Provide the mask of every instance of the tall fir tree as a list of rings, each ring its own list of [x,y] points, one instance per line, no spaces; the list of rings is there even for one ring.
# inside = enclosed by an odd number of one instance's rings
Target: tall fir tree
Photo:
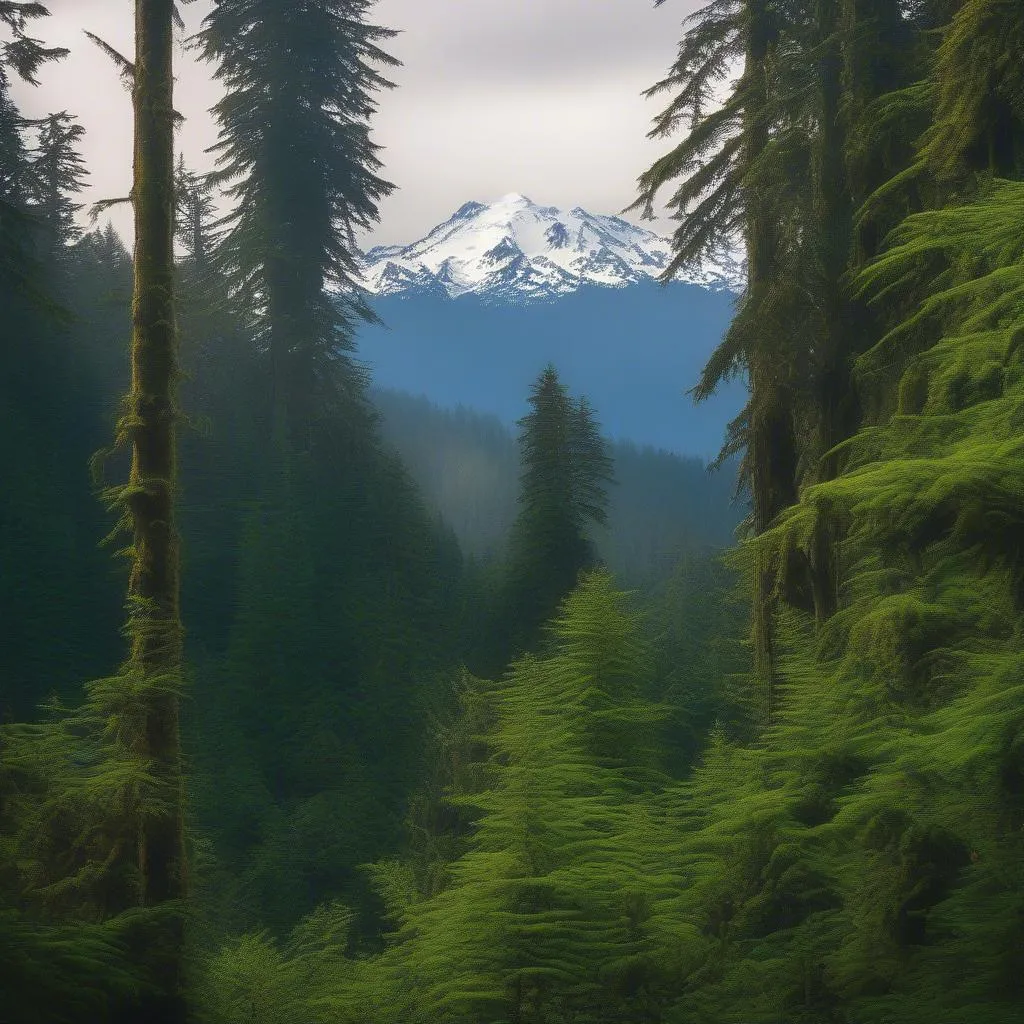
[[[78,151],[78,145],[85,132],[83,127],[66,110],[48,115],[37,123],[38,137],[33,158],[33,200],[45,226],[47,254],[53,259],[81,235],[74,218],[82,205],[74,201],[74,195],[82,190],[86,174],[83,161]]]
[[[775,0],[729,0],[708,5],[693,15],[668,77],[647,91],[649,95],[678,90],[650,133],[655,138],[671,135],[689,118],[690,134],[640,177],[638,207],[652,215],[656,195],[669,183],[682,178],[669,204],[681,223],[674,236],[675,255],[662,277],[669,281],[677,271],[721,247],[742,242],[746,248],[747,284],[735,317],[724,340],[712,356],[693,392],[699,401],[711,394],[722,380],[742,369],[748,374],[751,392],[745,411],[731,427],[721,456],[746,451],[740,472],[752,498],[751,530],[756,535],[766,531],[776,516],[796,500],[799,451],[794,422],[795,397],[804,358],[789,331],[789,300],[798,280],[793,271],[792,241],[800,229],[792,230],[783,193],[787,182],[776,173],[784,161],[790,109],[778,99],[791,93],[779,88],[782,53],[792,38],[791,24],[800,13]],[[753,566],[756,594],[752,612],[752,636],[756,681],[763,695],[763,718],[770,723],[776,683],[771,636],[776,603],[770,565]],[[712,95],[737,60],[744,65],[725,102],[715,107]]]
[[[122,754],[142,765],[142,772],[128,789],[131,842],[120,849],[138,879],[133,898],[149,911],[146,936],[152,984],[128,1013],[128,1020],[161,1024],[183,1024],[187,1013],[184,973],[184,900],[187,892],[184,835],[184,804],[179,705],[183,682],[183,632],[180,610],[180,555],[175,513],[177,498],[177,403],[178,365],[173,254],[174,218],[173,0],[135,0],[135,60],[132,66],[134,145],[132,201],[135,233],[130,385],[114,443],[129,450],[131,458],[128,484],[107,488],[108,499],[120,515],[119,527],[131,536],[126,629],[130,652],[118,676],[93,692],[108,701],[108,732]]]
[[[0,286],[5,288],[11,300],[28,300],[37,308],[54,308],[52,297],[41,287],[37,241],[32,235],[39,223],[31,214],[32,178],[24,131],[29,122],[21,117],[10,94],[11,72],[27,83],[38,86],[37,72],[46,61],[61,59],[69,52],[63,48],[48,48],[27,33],[31,21],[50,13],[42,4],[0,0],[0,27],[5,27],[11,38],[0,41]]]
[[[540,637],[540,630],[576,583],[581,571],[593,565],[597,556],[588,529],[607,523],[607,484],[612,478],[611,460],[589,404],[584,399],[574,403],[551,364],[536,379],[530,398],[531,411],[519,422],[522,474],[520,483],[519,512],[512,528],[504,618],[511,645],[506,654],[531,648]]]
[[[379,176],[378,146],[370,139],[369,119],[376,107],[374,92],[391,86],[378,69],[399,63],[378,46],[396,32],[368,23],[372,0],[303,0],[285,5],[272,0],[219,0],[204,22],[199,37],[204,58],[217,64],[215,75],[227,92],[214,109],[221,131],[217,146],[220,182],[233,181],[226,194],[236,202],[219,252],[235,288],[251,300],[254,330],[269,358],[273,401],[284,408],[293,445],[309,449],[313,422],[326,408],[357,401],[358,376],[342,354],[351,350],[355,323],[374,316],[357,287],[354,231],[367,228],[377,219],[377,205],[394,187]]]
[[[373,315],[354,283],[355,232],[375,222],[378,201],[390,192],[369,134],[375,91],[389,85],[377,69],[396,63],[377,45],[395,33],[369,24],[370,3],[311,0],[286,5],[268,0],[222,0],[205,19],[199,40],[229,93],[216,109],[221,128],[216,185],[232,181],[227,195],[238,200],[233,213],[215,225],[212,268],[230,292],[228,306],[240,311],[235,336],[255,341],[254,355],[238,361],[247,372],[244,409],[205,395],[216,433],[243,420],[245,475],[231,467],[231,486],[207,479],[193,486],[247,509],[235,518],[231,552],[201,548],[208,580],[219,588],[213,567],[229,561],[242,572],[232,579],[231,621],[218,623],[219,663],[208,670],[224,687],[202,710],[199,759],[210,775],[221,770],[230,744],[258,751],[258,763],[239,794],[213,783],[201,791],[197,816],[218,836],[221,861],[241,867],[239,883],[250,895],[245,913],[283,931],[324,892],[342,891],[365,911],[367,890],[355,867],[398,842],[405,798],[421,753],[422,733],[416,715],[456,644],[448,642],[449,595],[458,558],[430,521],[402,466],[380,444],[362,370],[350,359],[357,322]],[[265,627],[280,594],[294,595],[284,633]],[[283,558],[276,544],[283,536],[307,546],[310,558]],[[380,761],[376,736],[391,735],[394,755]]]
[[[649,661],[636,614],[628,609],[606,571],[586,574],[562,603],[548,630],[551,650],[542,658],[529,654],[515,661],[500,687],[474,685],[475,723],[488,731],[474,739],[493,753],[482,780],[465,779],[458,805],[476,809],[472,834],[439,891],[402,890],[397,872],[377,873],[400,924],[393,963],[381,965],[378,993],[363,995],[375,1004],[382,994],[388,1003],[377,1011],[388,1017],[415,1021],[492,1019],[527,1022],[582,1020],[599,1022],[649,1020],[652,1006],[643,990],[649,974],[655,974],[652,908],[656,889],[644,879],[642,849],[660,845],[660,823],[640,805],[649,788],[661,782],[657,736],[665,711],[638,696]]]
[[[88,385],[92,379],[75,348],[78,319],[73,316],[73,273],[89,261],[66,245],[74,239],[74,195],[81,188],[82,166],[75,147],[82,130],[64,113],[34,123],[20,116],[10,96],[11,72],[33,85],[42,64],[67,54],[28,35],[30,21],[49,13],[41,3],[0,3],[0,23],[14,38],[0,43],[0,359],[0,401],[7,417],[0,462],[7,485],[0,507],[0,560],[4,567],[0,609],[11,643],[3,643],[1,719],[13,709],[21,716],[36,718],[43,698],[81,683],[81,673],[94,664],[106,610],[107,581],[99,577],[106,567],[90,553],[100,535],[87,489],[86,461],[99,419]],[[4,726],[0,742],[0,843],[3,879],[0,908],[3,1014],[16,1024],[45,1020],[72,1022],[105,1014],[117,999],[129,1000],[143,979],[128,964],[121,925],[98,920],[88,900],[79,900],[85,871],[76,854],[94,845],[104,829],[85,801],[70,796],[83,751],[76,729],[60,718],[40,724]]]
[[[197,278],[201,278],[209,269],[217,239],[211,227],[216,206],[214,185],[209,175],[199,174],[189,169],[182,154],[175,168],[176,239],[184,250],[184,259]]]

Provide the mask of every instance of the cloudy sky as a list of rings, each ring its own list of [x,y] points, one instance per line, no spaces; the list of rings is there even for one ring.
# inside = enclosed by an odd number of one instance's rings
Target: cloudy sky
[[[656,10],[652,0],[378,0],[375,21],[402,31],[389,48],[404,64],[390,75],[398,88],[382,95],[374,124],[375,140],[384,146],[385,176],[399,188],[381,207],[381,224],[365,244],[405,243],[418,238],[469,199],[487,202],[514,190],[544,204],[615,214],[635,199],[635,178],[666,148],[666,141],[650,141],[645,136],[664,99],[645,100],[640,93],[664,75],[674,56],[684,17],[700,6],[700,0],[669,0]],[[130,100],[108,59],[81,34],[87,28],[127,55],[133,51],[131,0],[46,0],[52,16],[35,23],[35,32],[50,45],[68,46],[71,57],[43,69],[39,88],[19,86],[15,95],[28,116],[64,109],[78,116],[88,131],[83,150],[91,175],[85,201],[127,195],[131,174]],[[210,159],[202,150],[216,140],[216,126],[207,112],[219,95],[208,68],[182,47],[177,58],[176,106],[188,119],[179,132],[179,147],[193,166],[206,169]],[[199,0],[183,9],[190,32],[196,29],[211,3]],[[131,212],[124,206],[113,215],[116,228],[127,237]]]

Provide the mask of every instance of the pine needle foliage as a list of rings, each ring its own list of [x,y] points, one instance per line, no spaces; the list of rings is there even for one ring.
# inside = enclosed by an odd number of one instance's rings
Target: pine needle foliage
[[[6,27],[12,37],[0,42],[0,91],[6,91],[9,84],[8,68],[12,69],[23,81],[38,86],[37,71],[47,61],[64,58],[70,52],[64,48],[46,48],[40,40],[28,35],[28,29],[31,22],[50,13],[46,6],[37,2],[16,2],[12,0],[1,0],[0,5],[0,24]]]
[[[965,173],[981,172],[994,176],[1019,178],[1024,172],[1024,157],[1019,148],[1024,128],[1024,74],[1016,57],[1024,46],[1024,15],[1018,5],[997,0],[971,0],[961,3],[946,30],[937,55],[935,119],[927,134],[921,154],[941,179],[961,179]]]
[[[654,946],[647,924],[655,881],[642,872],[648,818],[632,801],[661,784],[657,731],[666,711],[637,696],[647,663],[636,614],[627,611],[607,572],[586,575],[551,626],[551,654],[543,658],[527,655],[515,663],[495,694],[498,721],[489,737],[492,781],[486,790],[464,798],[481,811],[466,853],[450,866],[450,883],[440,893],[407,906],[397,936],[395,979],[407,990],[395,993],[394,1018],[409,1020],[626,1020],[643,1019]]]
[[[773,995],[761,1012],[787,1014],[786,1019],[1011,1020],[1019,993],[1011,949],[1020,946],[1019,799],[1015,750],[1021,726],[1018,644],[1021,630],[1020,471],[1018,340],[1021,331],[1019,181],[997,180],[972,184],[963,196],[907,218],[860,277],[861,292],[892,318],[891,328],[857,363],[862,385],[884,412],[844,445],[847,467],[836,479],[806,488],[799,502],[754,543],[775,568],[778,589],[785,592],[792,551],[809,550],[822,518],[842,524],[842,606],[815,638],[797,609],[783,615],[780,719],[755,755],[761,766],[763,799],[781,799],[763,828],[757,894],[729,911],[731,975],[720,971],[679,1004],[690,1013],[742,998],[734,982],[757,983]],[[817,873],[823,904],[803,922],[773,921],[766,941],[745,914],[772,889],[772,862],[786,849],[786,834],[799,839],[797,851]],[[941,50],[931,88],[941,89],[949,68]],[[775,959],[788,948],[801,955]]]
[[[265,931],[244,934],[227,941],[202,968],[202,993],[197,1018],[205,1024],[300,1024],[332,1020],[354,1023],[358,1018],[339,1009],[324,993],[338,990],[354,973],[352,961],[346,961],[353,915],[345,905],[337,901],[330,901],[319,906],[296,925],[282,943]],[[323,1003],[331,1005],[330,1013],[324,1012]]]
[[[686,789],[685,849],[693,875],[679,897],[680,912],[706,938],[691,946],[692,968],[668,1020],[1013,1020],[1019,1014],[1020,810],[1017,746],[1021,725],[1018,645],[1021,631],[1019,350],[1021,333],[1019,170],[1013,160],[1021,133],[1013,117],[1014,71],[1002,41],[1015,38],[1017,4],[956,4],[924,4],[895,13],[906,60],[873,66],[871,5],[846,4],[844,98],[839,108],[864,128],[847,156],[845,188],[858,203],[857,233],[848,280],[858,299],[872,302],[881,330],[856,340],[861,352],[851,368],[869,409],[868,424],[837,445],[844,466],[833,479],[808,478],[796,499],[737,553],[754,587],[760,571],[776,599],[777,715],[755,745],[738,746],[719,736]],[[823,525],[832,530],[840,567],[835,612],[816,627],[800,599],[800,559],[812,559]],[[779,324],[801,322],[801,295],[778,292]],[[795,253],[821,244],[821,226],[808,221]],[[750,173],[793,174],[800,165],[764,164]]]
[[[377,205],[394,187],[379,176],[379,148],[370,138],[369,119],[376,108],[374,93],[392,86],[379,69],[398,65],[380,46],[397,33],[368,22],[369,0],[302,0],[284,5],[273,0],[218,0],[197,37],[203,57],[216,65],[214,75],[226,88],[226,96],[213,108],[222,130],[213,150],[219,159],[215,183],[227,185],[226,197],[235,204],[220,226],[225,230],[218,258],[251,318],[253,334],[269,357],[274,398],[285,404],[297,443],[308,448],[311,415],[341,399],[352,367],[339,366],[339,359],[351,351],[356,323],[375,317],[357,285],[355,231],[370,227],[377,219]]]
[[[121,676],[92,684],[87,704],[76,711],[54,702],[41,724],[5,726],[0,739],[0,860],[5,898],[0,928],[5,948],[5,1012],[16,1022],[105,1020],[131,1005],[143,993],[155,995],[151,972],[160,956],[150,939],[162,920],[159,911],[141,908],[142,879],[129,854],[143,814],[165,814],[168,807],[158,799],[158,780],[144,760],[127,756],[116,735],[127,727],[123,712],[124,680]]]
[[[56,253],[78,238],[80,233],[75,222],[75,216],[82,206],[72,200],[74,195],[82,190],[87,173],[77,147],[86,130],[65,110],[46,116],[37,123],[38,134],[32,167],[34,183],[33,200],[46,226],[50,251]]]
[[[613,479],[612,461],[591,407],[585,399],[573,400],[551,364],[539,376],[529,396],[531,412],[519,421],[522,474],[520,479],[519,512],[511,532],[504,614],[513,652],[529,649],[539,640],[542,624],[555,613],[561,601],[576,584],[580,572],[593,564],[597,555],[589,531],[607,522],[607,485]]]

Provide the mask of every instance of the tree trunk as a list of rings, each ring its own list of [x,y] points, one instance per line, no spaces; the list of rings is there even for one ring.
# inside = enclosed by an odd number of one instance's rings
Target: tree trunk
[[[777,514],[795,500],[796,449],[788,393],[780,376],[780,356],[769,339],[757,341],[748,355],[751,383],[750,455],[754,529],[757,535],[765,531]],[[772,31],[765,0],[748,0],[744,76],[750,78],[744,114],[744,161],[749,171],[769,142],[769,102],[766,64],[771,45]],[[776,679],[772,637],[774,616],[773,573],[760,553],[755,568],[752,634],[755,675],[763,696],[764,724],[771,725]],[[775,272],[777,233],[769,200],[748,185],[746,198],[748,275],[748,301],[758,302],[762,289]]]
[[[182,779],[178,696],[181,679],[183,639],[179,604],[179,546],[174,520],[178,362],[173,287],[174,183],[172,100],[172,50],[173,0],[135,0],[136,57],[133,97],[135,131],[133,189],[135,238],[131,357],[131,386],[126,409],[126,429],[131,445],[131,469],[125,499],[133,534],[132,560],[128,590],[130,656],[126,671],[143,682],[142,725],[138,752],[148,759],[166,810],[141,815],[137,852],[144,906],[154,908],[181,901],[185,894]],[[152,951],[159,993],[145,999],[135,1018],[148,1024],[182,1024],[186,1017],[182,982],[183,917],[180,912],[162,916],[152,928]]]
[[[846,138],[841,119],[842,76],[843,64],[840,38],[840,0],[817,0],[816,13],[819,56],[818,62],[819,122],[813,162],[814,208],[822,276],[822,315],[817,387],[819,448],[823,456],[814,476],[823,482],[837,477],[839,469],[837,457],[823,455],[851,433],[852,382],[849,371],[851,356],[851,330],[857,328],[857,315],[842,279],[849,259],[852,236],[852,214],[845,173]],[[837,584],[836,536],[831,522],[819,521],[809,551],[816,620],[820,625],[835,612],[837,604]]]

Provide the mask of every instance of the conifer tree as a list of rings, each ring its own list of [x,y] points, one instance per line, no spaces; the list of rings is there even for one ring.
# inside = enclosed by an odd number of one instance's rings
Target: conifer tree
[[[231,785],[204,785],[198,793],[198,817],[216,833],[218,854],[251,897],[240,913],[284,930],[322,893],[342,890],[355,905],[367,888],[356,867],[398,844],[405,801],[421,757],[422,729],[417,715],[451,655],[449,612],[457,561],[419,501],[402,465],[379,444],[362,370],[348,359],[356,320],[371,313],[354,285],[355,230],[369,226],[390,186],[376,174],[380,166],[369,128],[376,90],[388,86],[378,70],[394,63],[379,46],[394,33],[369,23],[369,2],[221,0],[208,15],[198,39],[228,92],[215,111],[220,122],[219,171],[201,187],[228,184],[235,211],[213,227],[210,270],[220,306],[239,312],[227,334],[218,314],[191,319],[194,353],[225,385],[199,396],[215,435],[231,445],[206,445],[199,458],[212,469],[189,493],[232,510],[228,544],[193,539],[208,585],[189,599],[217,616],[209,675],[216,688],[196,711],[202,762],[210,773],[230,773]],[[226,344],[255,343],[247,356],[226,357]],[[182,238],[188,276],[197,244]],[[391,757],[378,757],[379,735],[390,735]],[[186,175],[179,176],[181,197],[192,190]],[[202,332],[216,327],[216,352]],[[281,630],[269,626],[282,613]]]
[[[638,206],[651,215],[656,194],[668,183],[682,178],[669,203],[681,223],[673,238],[675,254],[662,279],[719,248],[742,240],[746,247],[747,287],[726,337],[710,359],[694,392],[698,400],[711,394],[719,382],[743,367],[749,375],[751,394],[745,411],[732,427],[721,456],[745,449],[740,480],[748,484],[752,500],[751,528],[755,536],[766,531],[776,516],[796,500],[799,453],[794,422],[795,393],[801,381],[799,346],[790,334],[791,294],[798,281],[787,245],[798,232],[787,232],[786,204],[779,200],[786,188],[778,175],[781,159],[779,125],[790,114],[779,101],[780,40],[785,40],[795,12],[773,0],[728,0],[708,5],[694,14],[668,77],[647,91],[649,96],[674,88],[678,93],[656,121],[651,137],[670,136],[688,116],[692,125],[688,136],[640,177]],[[772,652],[772,625],[775,603],[769,565],[760,563],[753,570],[757,595],[752,608],[752,634],[756,680],[763,694],[764,720],[770,723],[776,683]],[[725,103],[712,109],[713,90],[739,58],[744,68]]]
[[[217,240],[211,226],[215,209],[214,186],[209,176],[197,174],[185,165],[182,154],[175,169],[176,239],[183,247],[186,259],[198,282],[208,272]]]
[[[233,284],[249,300],[254,329],[269,355],[273,400],[285,409],[293,443],[308,449],[316,411],[353,400],[352,369],[341,356],[351,350],[354,322],[374,317],[355,284],[354,232],[375,222],[378,202],[394,188],[379,176],[378,147],[370,140],[369,119],[375,108],[374,92],[391,85],[376,68],[399,63],[378,46],[396,32],[368,23],[371,0],[306,0],[285,4],[272,0],[217,0],[199,35],[204,58],[217,64],[215,75],[226,87],[226,96],[213,108],[222,129],[217,146],[220,182],[234,181],[226,194],[236,202],[219,252]]]
[[[131,383],[114,443],[131,451],[129,483],[107,490],[113,506],[121,512],[120,527],[131,534],[127,635],[130,652],[119,676],[94,692],[110,701],[108,727],[122,753],[144,765],[131,815],[132,844],[120,851],[138,875],[138,902],[150,911],[146,961],[153,971],[154,991],[140,997],[135,1019],[156,1024],[183,1024],[186,1013],[182,967],[184,951],[183,901],[186,891],[179,701],[182,683],[183,632],[180,615],[180,559],[175,517],[177,474],[176,437],[178,368],[174,292],[173,26],[175,0],[137,0],[135,7],[135,58],[132,77],[134,120],[133,202],[135,234]]]
[[[635,613],[628,612],[607,571],[588,574],[566,600],[550,628],[551,651],[545,659],[529,655],[515,662],[505,683],[495,694],[495,729],[485,740],[495,755],[488,786],[463,799],[480,811],[467,851],[451,866],[449,885],[436,894],[410,902],[401,913],[396,980],[401,979],[387,1015],[415,1021],[496,1019],[532,1022],[575,1019],[599,1021],[648,1020],[644,988],[655,970],[650,919],[655,887],[647,885],[640,867],[644,849],[661,840],[657,825],[637,805],[640,794],[657,781],[657,729],[665,711],[638,698],[648,661]]]
[[[33,198],[31,165],[23,131],[29,123],[21,117],[10,95],[11,71],[28,84],[38,85],[36,75],[40,66],[48,61],[63,58],[68,51],[62,48],[48,48],[27,33],[29,22],[50,13],[42,4],[0,0],[0,26],[6,27],[12,38],[0,42],[0,285],[8,294],[8,301],[21,303],[27,298],[35,308],[54,311],[55,304],[41,284],[41,269],[35,236],[38,224],[29,211]]]
[[[605,486],[611,478],[611,461],[588,403],[572,401],[553,366],[549,365],[538,377],[530,397],[531,412],[520,421],[521,477],[518,516],[512,532],[506,616],[514,648],[527,649],[539,638],[539,630],[576,583],[580,572],[594,563],[596,553],[587,532],[590,526],[605,524],[607,500]]]
[[[54,257],[66,246],[78,238],[80,233],[74,218],[81,206],[71,198],[83,188],[87,173],[76,145],[84,134],[84,129],[66,110],[49,115],[38,123],[38,136],[32,166],[34,202],[46,228],[49,254]]]
[[[77,685],[96,652],[91,627],[101,622],[106,588],[88,552],[100,535],[90,536],[92,500],[74,485],[86,481],[85,462],[89,447],[68,440],[92,436],[94,406],[71,341],[75,323],[67,313],[74,272],[88,261],[62,247],[75,237],[73,198],[84,174],[75,146],[82,130],[64,113],[34,123],[20,117],[9,96],[10,69],[34,85],[40,64],[66,54],[26,35],[28,21],[49,13],[41,3],[2,3],[0,21],[14,36],[0,47],[0,383],[4,408],[10,413],[2,461],[9,494],[2,503],[4,584],[0,599],[7,630],[19,634],[19,613],[30,626],[16,644],[4,644],[4,696],[32,716],[44,695],[67,686],[66,668]],[[87,793],[92,768],[74,721],[61,719],[37,725],[5,726],[0,749],[0,825],[4,897],[0,918],[2,1014],[18,1024],[44,1020],[72,1022],[105,1015],[118,999],[129,1000],[144,980],[127,958],[124,922],[101,921],[89,890],[96,876],[78,855],[104,845],[104,823]],[[53,621],[54,587],[60,587],[59,623]],[[25,136],[41,128],[34,153]],[[85,604],[102,612],[91,620]],[[46,582],[42,600],[35,578]],[[19,521],[33,524],[29,531],[18,530]],[[67,400],[86,391],[85,402]]]

